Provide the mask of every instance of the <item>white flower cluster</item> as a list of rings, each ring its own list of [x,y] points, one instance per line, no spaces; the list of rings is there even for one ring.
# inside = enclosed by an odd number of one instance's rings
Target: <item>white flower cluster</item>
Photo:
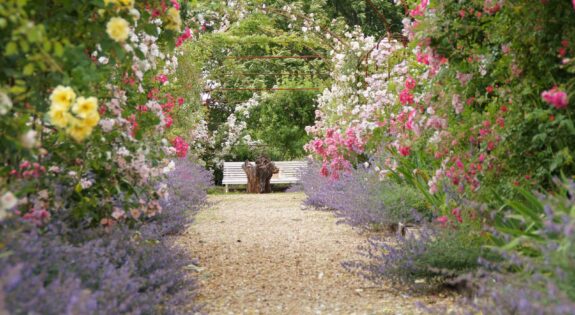
[[[7,216],[8,215],[7,210],[9,210],[15,207],[18,203],[18,199],[12,192],[8,191],[3,194],[0,198],[0,222],[4,220]]]

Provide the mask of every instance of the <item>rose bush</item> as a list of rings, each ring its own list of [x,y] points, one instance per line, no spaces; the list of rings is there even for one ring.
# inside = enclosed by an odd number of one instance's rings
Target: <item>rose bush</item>
[[[118,207],[130,215],[121,217],[132,221],[159,213],[158,194],[154,185],[161,177],[175,151],[172,145],[172,135],[165,134],[173,125],[170,114],[174,108],[184,106],[185,99],[173,97],[167,92],[167,80],[177,68],[177,51],[173,49],[177,43],[190,38],[189,28],[184,29],[182,22],[187,16],[187,6],[176,1],[149,1],[145,2],[105,0],[90,3],[62,1],[18,1],[0,4],[0,40],[3,48],[0,77],[0,89],[2,97],[1,149],[0,178],[3,194],[11,193],[19,199],[16,205],[3,203],[2,207],[9,215],[30,218],[42,217],[47,220],[50,212],[65,212],[67,221],[75,225],[89,225],[110,224],[117,221],[112,215]],[[182,145],[176,148],[180,157],[186,153]]]
[[[575,83],[574,41],[575,11],[570,1],[499,1],[483,0],[460,2],[458,1],[409,1],[410,9],[404,20],[404,35],[410,42],[406,48],[387,39],[387,48],[359,34],[346,37],[346,49],[334,50],[333,86],[320,97],[316,125],[307,129],[315,138],[306,148],[324,164],[321,174],[337,179],[341,173],[352,173],[351,168],[364,160],[377,161],[382,177],[417,188],[425,196],[434,215],[433,230],[455,229],[457,233],[439,233],[434,235],[432,244],[464,244],[452,235],[473,235],[473,250],[444,251],[440,259],[426,260],[423,249],[411,250],[410,244],[400,241],[395,253],[385,244],[374,242],[368,252],[376,261],[369,271],[385,275],[406,273],[399,267],[406,261],[412,262],[421,276],[431,269],[431,274],[457,275],[482,265],[468,257],[487,256],[484,245],[503,246],[494,236],[496,231],[508,235],[507,240],[537,232],[538,228],[525,223],[532,221],[525,209],[505,200],[522,202],[527,197],[517,191],[538,189],[553,194],[563,194],[552,183],[553,177],[573,174],[573,87]],[[533,274],[533,264],[521,264],[519,269],[526,280]],[[513,229],[497,223],[503,217],[513,223]],[[546,274],[544,269],[535,266],[538,276]],[[553,221],[549,214],[541,211],[540,216]],[[457,261],[463,262],[454,269],[449,265]],[[562,295],[572,289],[561,286]],[[567,265],[558,268],[568,273]],[[536,314],[539,305],[529,310]],[[513,249],[514,254],[529,255]],[[487,209],[498,209],[495,214]]]

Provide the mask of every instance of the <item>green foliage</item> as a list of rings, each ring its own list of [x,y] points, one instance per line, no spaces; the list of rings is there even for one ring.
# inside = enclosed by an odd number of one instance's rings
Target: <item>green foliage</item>
[[[348,25],[354,26],[356,25],[360,26],[366,35],[374,35],[377,39],[387,35],[386,22],[389,26],[389,30],[393,33],[401,33],[403,14],[406,8],[402,5],[397,5],[391,0],[354,1],[350,0],[328,0],[326,7],[332,17],[343,17]],[[373,4],[373,8],[369,3]]]
[[[202,83],[194,85],[196,108],[206,104],[206,111],[201,115],[206,119],[210,137],[209,143],[200,145],[200,155],[211,166],[216,166],[222,160],[238,160],[253,159],[263,153],[275,159],[294,159],[304,156],[303,146],[309,139],[304,128],[313,123],[314,116],[316,92],[303,90],[281,91],[264,91],[270,88],[295,89],[324,87],[327,76],[328,64],[322,59],[244,59],[236,57],[267,56],[327,55],[330,42],[316,34],[303,34],[296,25],[301,24],[302,20],[292,21],[290,16],[281,12],[281,7],[279,3],[268,5],[270,12],[264,13],[257,9],[259,5],[255,3],[245,3],[253,12],[243,17],[236,17],[233,24],[224,31],[205,34],[185,47],[186,53],[182,59],[184,64],[190,64],[190,71],[180,73],[185,80],[190,77],[200,78]],[[212,91],[207,91],[211,97],[203,104],[200,95],[207,82],[217,82],[217,87]],[[237,108],[254,97],[258,99],[258,104],[246,113],[238,113]],[[228,123],[233,114],[237,126],[246,122],[246,127],[238,135]],[[207,6],[213,9],[209,2],[200,6]],[[243,140],[249,135],[251,141]],[[307,10],[313,10],[312,6],[307,6]],[[253,91],[244,89],[262,89]]]
[[[452,276],[457,276],[476,269],[479,267],[479,258],[494,257],[492,253],[482,246],[488,244],[478,228],[474,227],[460,228],[452,230],[448,229],[440,233],[436,240],[432,241],[428,246],[428,250],[422,255],[415,258],[416,263],[419,267],[421,274],[417,276],[429,276],[435,274],[446,274]]]
[[[415,212],[428,218],[431,214],[429,205],[422,194],[418,191],[410,186],[389,182],[378,191],[373,192],[374,195],[379,195],[386,209],[386,218],[390,222],[397,224],[398,223],[406,223],[413,221]]]
[[[272,159],[281,160],[291,160],[301,158],[305,155],[303,147],[311,138],[306,134],[305,127],[313,124],[315,116],[315,102],[316,92],[312,91],[279,91],[265,98],[260,102],[259,106],[254,109],[248,122],[248,129],[253,138],[261,140],[266,144],[265,153],[269,155]],[[281,85],[287,88],[308,87],[313,87],[313,82],[307,81],[294,81],[290,82],[285,82]]]

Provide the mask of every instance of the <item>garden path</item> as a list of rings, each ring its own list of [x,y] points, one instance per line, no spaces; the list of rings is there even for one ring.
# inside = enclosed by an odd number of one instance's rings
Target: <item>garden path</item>
[[[305,195],[298,193],[282,193],[262,195],[231,195],[209,196],[209,206],[199,213],[195,222],[181,238],[179,243],[199,260],[199,267],[194,271],[200,280],[199,302],[205,304],[204,311],[210,314],[413,314],[418,312],[414,302],[432,303],[445,299],[435,296],[414,297],[384,286],[376,286],[341,268],[341,261],[358,259],[357,247],[365,242],[365,237],[359,235],[348,226],[336,224],[336,219],[331,213],[318,211],[302,211],[301,205]]]

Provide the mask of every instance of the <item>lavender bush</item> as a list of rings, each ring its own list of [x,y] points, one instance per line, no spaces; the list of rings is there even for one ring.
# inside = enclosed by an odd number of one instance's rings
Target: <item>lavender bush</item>
[[[192,303],[195,292],[195,282],[185,273],[185,267],[195,262],[172,244],[166,236],[180,232],[206,198],[206,188],[210,185],[211,175],[201,168],[181,159],[176,164],[176,170],[169,174],[166,183],[171,196],[164,203],[164,210],[162,214],[131,229],[124,226],[86,230],[72,229],[54,220],[51,225],[41,230],[16,222],[9,222],[1,227],[0,233],[5,247],[0,253],[0,314],[4,311],[13,314],[172,314],[181,313],[184,306],[190,313],[194,311]]]
[[[389,180],[381,180],[378,173],[371,168],[359,167],[347,174],[343,174],[338,181],[320,175],[319,166],[312,164],[302,175],[302,187],[307,196],[306,204],[318,207],[325,207],[335,210],[337,215],[346,223],[357,227],[370,228],[394,225],[400,222],[404,223],[417,221],[420,217],[419,213],[427,213],[425,201],[421,195],[409,187],[397,184]]]
[[[575,183],[571,180],[562,182],[556,181],[558,187],[555,194],[539,195],[523,194],[524,198],[510,203],[513,209],[508,209],[506,220],[496,225],[496,235],[503,241],[497,251],[507,259],[497,264],[490,263],[490,274],[480,273],[469,277],[479,289],[477,293],[477,302],[473,303],[476,308],[486,314],[575,314]],[[523,224],[517,225],[512,221],[525,216],[521,221]]]
[[[419,282],[428,283],[442,283],[478,268],[481,255],[488,256],[495,260],[495,256],[490,254],[482,247],[485,242],[476,228],[459,226],[455,228],[447,226],[441,227],[427,224],[412,230],[405,236],[399,233],[393,238],[380,238],[374,237],[370,239],[367,246],[361,248],[361,252],[368,260],[344,262],[344,266],[349,270],[356,272],[375,282],[388,281],[405,286],[412,286]]]

